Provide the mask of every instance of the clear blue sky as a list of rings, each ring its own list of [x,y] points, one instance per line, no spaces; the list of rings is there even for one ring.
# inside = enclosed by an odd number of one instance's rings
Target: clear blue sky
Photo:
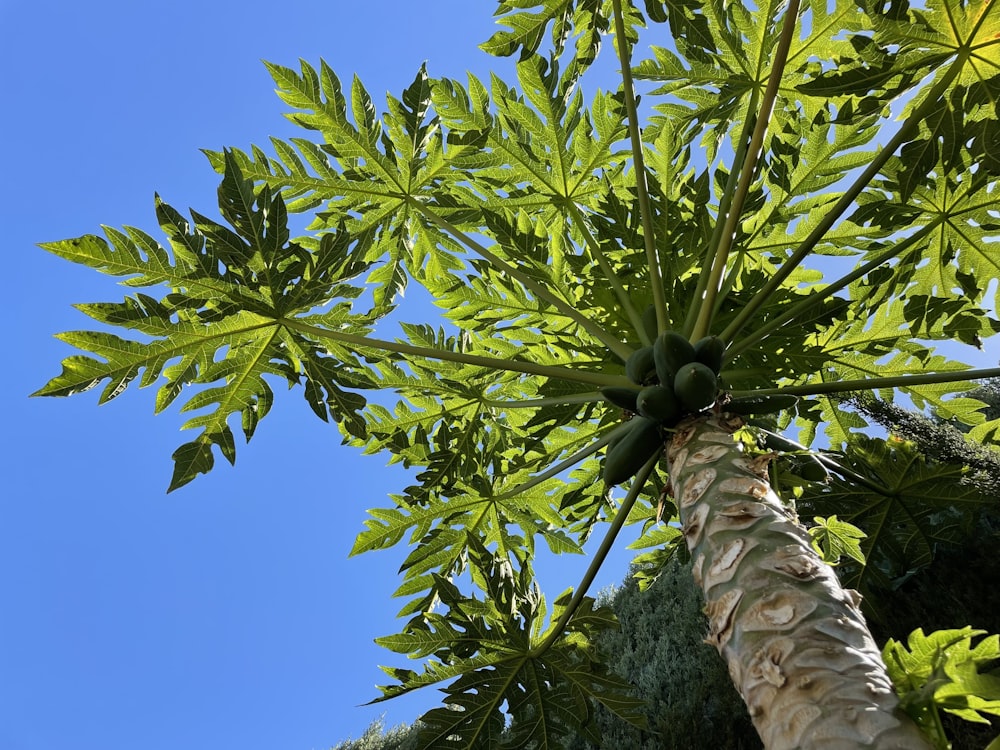
[[[125,291],[109,278],[45,254],[35,244],[99,231],[99,225],[135,225],[154,232],[153,191],[184,212],[189,206],[214,215],[216,178],[198,149],[266,144],[268,135],[302,135],[287,123],[261,59],[288,65],[325,58],[344,80],[357,72],[378,102],[387,90],[399,94],[425,59],[432,75],[462,78],[466,70],[510,69],[475,48],[492,33],[494,3],[465,0],[264,3],[257,0],[154,3],[116,1],[25,3],[0,0],[0,60],[6,73],[0,139],[4,146],[0,204],[10,304],[0,388],[8,426],[3,441],[0,534],[0,747],[4,750],[217,750],[291,750],[330,747],[384,713],[389,724],[411,720],[440,699],[433,690],[373,707],[356,707],[377,695],[374,685],[384,680],[377,664],[403,664],[371,643],[375,636],[396,632],[394,591],[404,550],[347,559],[368,508],[387,504],[386,495],[409,482],[402,472],[340,445],[337,429],[314,418],[298,392],[277,394],[277,404],[231,469],[221,461],[213,473],[167,497],[171,452],[183,441],[177,409],[154,418],[152,391],[134,391],[98,409],[95,391],[68,400],[28,399],[73,351],[51,335],[89,325],[71,303],[120,299]],[[576,558],[542,566],[542,585],[551,598],[579,579],[586,561]],[[627,555],[618,555],[598,581],[599,588],[622,578]]]

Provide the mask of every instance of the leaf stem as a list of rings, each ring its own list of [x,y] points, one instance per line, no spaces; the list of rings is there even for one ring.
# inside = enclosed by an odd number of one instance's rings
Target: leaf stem
[[[532,649],[531,656],[537,657],[544,653],[563,633],[567,625],[579,607],[611,549],[619,533],[623,527],[641,491],[662,455],[660,450],[637,473],[629,490],[608,530],[585,573],[570,602],[556,623],[552,625],[539,645]]]
[[[814,451],[803,445],[783,435],[758,427],[762,432],[773,436],[793,446],[804,455],[808,454],[829,468],[854,481],[884,496],[890,496],[894,493],[886,487],[866,478],[843,465],[838,461],[822,451]]]
[[[991,368],[906,375],[865,379],[845,380],[821,383],[812,383],[754,390],[735,390],[731,392],[732,397],[761,396],[783,394],[806,396],[859,391],[893,387],[905,388],[920,385],[970,381],[989,378],[1000,377],[1000,368]]]
[[[743,208],[756,172],[756,165],[763,151],[763,142],[767,132],[796,25],[800,0],[790,0],[784,16],[782,29],[774,55],[772,66],[745,160],[740,167],[740,180],[733,198],[733,204],[727,214],[704,293],[698,317],[690,334],[692,341],[708,335],[723,273],[724,273],[732,243],[736,236],[737,224],[741,221]],[[722,339],[729,342],[724,333]]]
[[[633,351],[628,345],[620,341],[564,300],[553,294],[551,290],[496,255],[425,205],[417,201],[411,201],[410,205],[461,243],[487,261],[498,271],[518,281],[538,298],[550,304],[562,314],[568,317],[606,346],[622,360],[626,361]]]
[[[876,268],[902,254],[937,228],[945,220],[939,217],[868,262],[862,264],[852,271],[813,294],[790,306],[788,310],[731,344],[725,354],[725,360],[730,360],[790,321],[800,319],[807,314],[813,306],[827,299]]]
[[[829,469],[838,473],[857,484],[864,486],[876,493],[886,497],[891,497],[895,494],[891,489],[852,470],[845,466],[834,458],[825,454],[822,451],[810,452],[818,461]]]
[[[688,312],[682,331],[684,335],[690,337],[702,307],[713,264],[718,253],[710,250],[720,247],[725,218],[729,215],[735,191],[739,181],[739,171],[734,168],[730,171],[720,199],[716,221],[698,279],[690,310]],[[744,162],[752,134],[754,120],[748,115],[758,107],[759,92],[756,88],[751,91],[751,98],[747,108],[748,116],[745,118],[732,164],[739,164]]]
[[[667,331],[668,325],[666,302],[655,239],[651,205],[647,188],[641,136],[631,68],[631,56],[623,17],[621,0],[613,0],[613,10],[617,48],[621,67],[622,83],[628,120],[634,171],[636,183],[636,193],[639,205],[648,270],[650,275],[649,282],[651,287],[659,332]]]
[[[729,270],[719,289],[719,293],[715,300],[713,315],[713,320],[718,313],[729,294],[734,287],[742,271],[746,255],[744,251],[740,250],[737,253],[735,262],[730,265]]]
[[[569,209],[571,216],[576,223],[592,256],[597,262],[613,290],[621,308],[626,314],[631,324],[638,334],[643,345],[648,345],[652,343],[643,326],[641,316],[611,265],[597,240],[586,224],[584,217],[575,202],[569,202]]]
[[[775,273],[747,303],[738,315],[720,335],[725,341],[732,341],[760,307],[770,301],[771,296],[830,229],[904,142],[914,127],[924,120],[962,68],[965,60],[960,55],[952,64],[941,79],[933,86],[919,106],[913,110],[891,139],[846,191],[832,208],[826,212],[812,231],[780,266]]]
[[[502,370],[601,386],[617,385],[630,386],[632,382],[623,376],[615,376],[597,372],[578,370],[557,366],[539,364],[506,358],[483,356],[417,346],[400,342],[389,341],[317,327],[292,318],[283,318],[278,322],[286,327],[322,339],[327,339],[358,348],[368,348]]]
[[[505,500],[514,497],[563,472],[596,452],[633,428],[628,422],[624,422],[609,430],[598,439],[561,462],[521,484],[497,496],[495,500]]]
[[[599,391],[579,393],[535,399],[511,400],[502,401],[487,399],[482,401],[483,405],[493,408],[506,409],[535,408],[573,404],[579,404],[603,401],[605,399]]]

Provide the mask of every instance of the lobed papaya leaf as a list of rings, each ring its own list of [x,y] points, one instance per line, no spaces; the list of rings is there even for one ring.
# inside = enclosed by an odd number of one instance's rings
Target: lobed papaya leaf
[[[305,325],[335,327],[363,335],[371,329],[372,315],[352,313],[351,301],[363,291],[349,282],[369,267],[352,256],[365,247],[366,236],[354,241],[346,231],[324,235],[312,248],[289,241],[285,202],[266,185],[256,188],[244,177],[234,156],[227,153],[218,197],[225,225],[193,212],[191,222],[157,198],[157,214],[170,242],[170,251],[139,230],[106,230],[107,240],[94,236],[44,245],[54,253],[126,279],[127,286],[166,286],[169,291],[161,298],[139,293],[119,303],[94,303],[77,306],[97,322],[143,335],[138,341],[102,331],[80,331],[61,334],[59,338],[87,353],[66,358],[61,373],[33,395],[66,396],[85,391],[107,381],[98,401],[103,404],[122,394],[134,380],[142,387],[159,384],[155,406],[158,413],[181,399],[180,412],[197,412],[182,424],[200,434],[175,452],[171,491],[213,468],[215,448],[232,464],[237,454],[229,417],[239,415],[245,440],[249,440],[274,400],[268,376],[296,385],[304,381],[306,400],[319,416],[341,422],[349,433],[364,434],[364,425],[359,415],[367,401],[356,390],[371,385],[365,367],[350,350],[332,350],[287,324],[290,317]],[[345,300],[324,313],[313,312],[317,304],[338,298]]]
[[[591,741],[600,742],[600,735],[592,721],[592,700],[600,702],[623,719],[644,727],[643,702],[633,696],[631,686],[599,663],[594,643],[600,633],[618,624],[608,607],[595,607],[594,600],[586,597],[567,623],[565,631],[553,640],[544,626],[546,609],[527,566],[516,569],[507,556],[490,551],[472,536],[468,546],[472,578],[483,597],[465,595],[451,580],[438,579],[441,612],[425,612],[413,618],[401,634],[378,639],[379,643],[396,652],[417,658],[430,658],[422,673],[402,669],[382,668],[401,682],[384,688],[381,700],[432,684],[454,680],[444,688],[446,705],[423,714],[417,742],[419,747],[520,747],[556,744],[569,728],[583,725]],[[566,609],[572,599],[569,592],[557,600],[551,615],[553,624]],[[503,706],[513,719],[509,726],[503,717]]]
[[[935,463],[924,459],[913,444],[898,440],[889,441],[853,434],[844,452],[834,454],[837,462],[853,474],[838,475],[835,468],[828,485],[809,485],[797,503],[799,511],[826,517],[837,516],[842,522],[858,528],[867,535],[859,542],[864,562],[842,561],[844,583],[865,593],[891,586],[932,561],[936,546],[959,544],[979,513],[989,507],[991,500],[962,480],[965,469],[960,465]]]

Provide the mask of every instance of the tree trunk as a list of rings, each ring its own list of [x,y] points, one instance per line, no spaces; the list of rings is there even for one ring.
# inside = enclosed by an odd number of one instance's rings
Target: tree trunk
[[[859,610],[856,592],[843,589],[831,567],[823,563],[811,547],[809,536],[772,490],[767,478],[768,456],[746,456],[733,435],[743,422],[726,414],[681,423],[668,449],[671,479],[685,538],[692,554],[694,578],[704,592],[710,629],[707,641],[718,649],[727,662],[730,676],[746,703],[755,726],[768,750],[854,750],[861,748],[916,750],[932,747],[913,721],[901,710],[878,649]]]

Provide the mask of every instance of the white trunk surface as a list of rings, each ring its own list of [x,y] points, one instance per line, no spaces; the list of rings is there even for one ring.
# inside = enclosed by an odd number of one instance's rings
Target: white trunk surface
[[[899,706],[878,649],[859,610],[856,592],[842,588],[833,570],[811,549],[809,536],[772,490],[767,477],[768,456],[748,457],[732,434],[743,424],[739,418],[715,415],[680,425],[668,449],[671,479],[687,544],[692,554],[695,580],[704,591],[710,630],[707,640],[721,652],[767,750],[855,750],[859,748],[930,750],[930,743]]]

